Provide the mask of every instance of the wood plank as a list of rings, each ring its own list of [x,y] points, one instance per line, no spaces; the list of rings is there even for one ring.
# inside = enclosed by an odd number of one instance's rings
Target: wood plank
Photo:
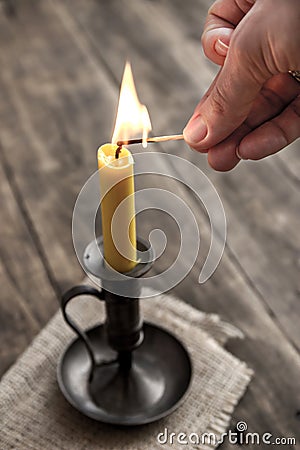
[[[51,11],[50,2],[21,2],[18,8],[17,20],[9,20],[4,17],[0,17],[1,57],[1,89],[3,96],[0,108],[0,130],[3,147],[10,169],[16,173],[17,182],[27,208],[30,212],[42,245],[46,250],[51,268],[62,289],[81,279],[83,275],[72,247],[71,226],[72,210],[78,193],[84,182],[96,167],[96,150],[100,140],[108,140],[113,121],[113,110],[116,106],[111,99],[116,100],[115,91],[82,43],[77,44],[57,19],[57,15]]]
[[[10,187],[7,176],[0,163],[0,190],[2,221],[1,226],[0,253],[0,283],[1,287],[0,306],[0,333],[1,337],[0,356],[0,377],[27,346],[34,336],[58,308],[58,304],[53,287],[50,283],[32,237],[31,232],[28,228],[16,199],[15,194]],[[3,162],[0,147],[0,162]]]
[[[300,172],[300,160],[299,156],[300,148],[300,139],[291,144],[281,152],[277,154],[276,158],[277,157],[280,163],[282,163],[283,170],[286,175],[286,177],[292,179],[295,183],[299,190]]]
[[[0,357],[0,379],[5,372],[15,361],[21,352],[25,350],[32,338],[39,330],[39,325],[30,312],[28,307],[24,301],[23,297],[15,286],[13,281],[11,281],[1,257],[0,266],[0,279],[2,292],[0,303],[0,332],[1,336]]]

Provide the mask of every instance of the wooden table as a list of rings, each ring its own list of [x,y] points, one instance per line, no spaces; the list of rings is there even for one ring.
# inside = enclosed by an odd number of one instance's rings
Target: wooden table
[[[140,99],[148,106],[156,135],[180,132],[197,102],[213,78],[216,68],[201,54],[200,37],[210,0],[152,0],[44,0],[24,0],[15,3],[16,15],[0,12],[0,184],[1,194],[0,283],[1,287],[0,306],[0,367],[3,374],[58,308],[58,302],[62,292],[82,279],[83,275],[73,249],[71,237],[71,218],[75,199],[83,184],[96,168],[96,150],[99,144],[109,141],[115,116],[119,85],[126,57],[131,60]],[[205,285],[198,285],[199,264],[208,250],[210,236],[207,216],[186,187],[167,179],[145,177],[140,186],[157,186],[174,191],[195,211],[202,235],[202,245],[198,262],[187,278],[174,289],[174,293],[204,311],[217,313],[244,331],[245,341],[232,341],[227,348],[254,369],[255,376],[246,394],[234,412],[232,427],[239,420],[246,420],[251,432],[270,432],[275,436],[300,437],[300,335],[299,318],[300,268],[299,197],[300,169],[299,142],[277,155],[259,163],[243,162],[229,174],[218,173],[209,168],[205,156],[193,152],[182,142],[151,146],[152,151],[176,154],[194,163],[207,175],[216,187],[223,202],[228,223],[228,238],[225,252],[219,268]],[[139,228],[145,233],[159,225],[169,234],[168,252],[154,267],[157,272],[176,255],[177,230],[172,220],[157,212],[139,217]],[[231,448],[228,443],[221,448]]]

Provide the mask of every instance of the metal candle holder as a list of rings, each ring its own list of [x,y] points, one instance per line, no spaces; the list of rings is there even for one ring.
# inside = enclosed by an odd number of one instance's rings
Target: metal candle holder
[[[140,425],[160,419],[175,410],[183,400],[190,385],[192,374],[191,362],[187,351],[181,342],[168,331],[156,325],[141,320],[139,308],[139,298],[141,291],[141,284],[139,278],[146,274],[152,266],[153,254],[152,248],[143,240],[137,239],[137,247],[145,256],[123,280],[116,276],[107,268],[102,257],[102,238],[99,238],[88,245],[84,254],[84,264],[89,273],[101,279],[102,286],[101,290],[88,286],[76,286],[67,291],[62,298],[61,305],[64,319],[78,336],[65,350],[58,365],[58,382],[63,394],[72,405],[84,414],[94,419],[107,423],[119,425]],[[106,318],[105,323],[85,331],[81,330],[67,313],[67,305],[72,299],[82,295],[89,295],[105,302]],[[115,294],[117,286],[117,292],[122,291],[122,295]]]

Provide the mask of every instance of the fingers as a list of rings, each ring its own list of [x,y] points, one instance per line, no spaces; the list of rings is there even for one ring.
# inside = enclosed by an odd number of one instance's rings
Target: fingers
[[[244,159],[258,160],[275,153],[282,149],[295,140],[300,137],[300,96],[298,96],[281,114],[270,121],[265,123],[250,133],[240,142],[238,152],[241,158]]]
[[[226,56],[232,33],[235,27],[250,9],[255,1],[253,0],[217,0],[212,6],[209,11],[205,26],[204,32],[202,36],[202,44],[204,52],[208,58],[217,64],[223,65],[225,56]]]
[[[242,124],[234,133],[222,142],[214,147],[208,150],[208,162],[213,169],[224,172],[231,170],[240,162],[240,158],[236,150],[237,150],[240,142],[243,138],[245,136],[251,131],[246,124]]]
[[[216,146],[215,148],[208,151],[208,163],[213,169],[217,171],[224,172],[232,170],[241,160],[238,156],[236,152],[236,148],[238,147],[238,142],[234,146],[232,140],[229,142],[225,142],[220,146]]]
[[[223,140],[239,127],[248,115],[253,103],[259,92],[263,84],[269,75],[265,75],[266,78],[254,76],[248,60],[246,56],[241,56],[239,51],[232,42],[226,59],[223,67],[209,95],[206,100],[198,105],[192,117],[184,130],[184,137],[187,143],[193,148],[198,151],[205,151]]]
[[[209,96],[215,85],[220,75],[221,69],[217,74],[210,86],[205,93],[199,102],[196,107],[195,112],[195,114],[197,110],[201,108],[201,106],[206,100]]]
[[[253,139],[252,146],[258,148],[260,144],[260,136],[253,135],[253,129],[260,126],[267,121],[281,114],[289,104],[293,102],[297,95],[300,95],[300,84],[294,80],[289,74],[280,74],[273,77],[268,81],[265,84],[259,95],[255,101],[246,121],[233,133],[226,139],[219,144],[209,149],[208,154],[208,162],[215,170],[222,171],[228,171],[235,167],[239,161],[237,154],[237,148],[240,153],[240,143],[245,136],[252,134]],[[270,143],[272,138],[269,135]]]
[[[226,22],[227,24],[235,27],[247,13],[251,8],[255,2],[255,0],[216,0],[210,8],[208,12],[208,18],[207,16],[206,26],[210,27],[219,24],[222,20],[222,23]]]
[[[223,65],[226,56],[228,51],[231,36],[234,30],[233,27],[220,27],[213,29],[207,30],[202,36],[202,46],[205,54],[210,60],[219,65]]]
[[[256,128],[265,122],[280,114],[300,93],[300,84],[296,81],[287,73],[285,74],[279,74],[274,76],[266,82],[254,102],[251,111],[250,111],[246,121],[247,125],[252,129]]]
[[[295,5],[295,9],[284,6],[279,19],[270,6],[272,2],[261,2],[253,0],[217,0],[210,9],[202,40],[205,53],[212,60],[223,66],[207,93],[197,106],[184,131],[184,138],[191,147],[200,152],[208,152],[209,163],[217,170],[228,170],[234,167],[239,161],[237,149],[242,158],[259,159],[276,152],[287,145],[299,136],[299,85],[293,84],[287,74],[273,75],[280,72],[287,72],[288,68],[297,66],[286,52],[290,45],[284,45],[282,52],[280,29],[288,24],[288,29],[292,28],[290,15],[296,17],[300,7],[291,0],[291,5]],[[272,17],[268,21],[264,20],[264,11],[273,11]],[[287,87],[281,84],[282,77],[286,77]],[[290,35],[294,36],[292,29]],[[278,5],[283,4],[278,0]]]

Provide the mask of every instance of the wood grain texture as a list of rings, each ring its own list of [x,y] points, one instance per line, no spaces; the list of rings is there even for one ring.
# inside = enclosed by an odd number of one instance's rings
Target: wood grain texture
[[[7,177],[5,187],[6,208],[15,207],[10,233],[14,238],[23,222],[22,256],[27,260],[26,268],[12,256],[9,265],[6,257],[2,259],[1,278],[4,287],[3,306],[7,320],[15,329],[15,352],[11,355],[7,337],[3,345],[4,369],[23,349],[25,344],[52,312],[50,298],[79,281],[82,275],[71,243],[71,214],[76,197],[83,184],[96,167],[95,153],[98,145],[110,139],[122,71],[126,57],[131,60],[140,98],[149,108],[156,134],[180,132],[197,102],[209,85],[217,69],[201,54],[200,43],[201,31],[210,0],[190,0],[184,4],[179,0],[152,1],[144,0],[121,0],[102,1],[98,0],[49,0],[42,2],[25,0],[19,3],[15,19],[0,14],[0,88],[1,92],[0,115],[1,166]],[[245,341],[231,342],[229,349],[255,369],[255,377],[247,393],[236,410],[232,425],[238,420],[246,420],[251,431],[272,433],[276,436],[299,436],[300,385],[299,376],[300,363],[299,296],[299,209],[298,142],[282,154],[259,163],[242,163],[229,174],[214,173],[207,165],[205,156],[192,152],[182,142],[159,146],[152,146],[151,151],[174,153],[192,162],[206,173],[217,188],[225,207],[229,230],[226,252],[217,271],[205,285],[198,285],[199,269],[208,250],[210,234],[208,219],[202,207],[185,187],[173,180],[150,176],[137,180],[138,189],[157,186],[175,193],[195,211],[203,243],[196,265],[189,275],[175,290],[176,294],[203,310],[217,313],[243,330],[246,336]],[[177,255],[179,238],[178,231],[173,221],[164,214],[147,212],[139,218],[139,230],[145,237],[153,228],[162,227],[169,237],[168,251],[155,266],[155,271],[163,270]],[[31,293],[36,289],[46,298],[42,309]],[[2,239],[1,254],[6,255],[10,245],[8,239]],[[9,278],[8,267],[12,267],[17,278],[13,281]],[[12,297],[16,303],[10,307],[5,299]],[[36,280],[32,281],[26,271],[35,274]],[[0,336],[9,336],[3,326]],[[234,448],[224,443],[223,448]],[[21,242],[12,239],[15,246]]]
[[[115,92],[87,51],[75,43],[67,30],[62,25],[56,13],[52,10],[49,2],[25,2],[20,4],[16,21],[10,22],[2,18],[3,47],[6,51],[1,53],[1,65],[4,69],[1,75],[1,90],[5,93],[6,101],[1,103],[1,132],[3,149],[11,169],[15,172],[18,185],[23,197],[24,203],[30,212],[42,245],[46,252],[51,269],[63,288],[82,277],[72,245],[71,228],[72,211],[78,192],[85,181],[95,168],[96,152],[102,130],[109,130],[103,139],[108,140],[113,120],[113,102]],[[97,107],[102,104],[102,111]]]
[[[1,217],[0,262],[0,283],[1,287],[0,306],[0,334],[1,338],[0,355],[0,376],[27,346],[40,329],[49,319],[58,308],[58,300],[41,261],[27,222],[19,206],[16,194],[9,184],[13,181],[8,178],[9,174],[4,171],[6,166],[1,154],[2,149],[0,145],[0,183]]]

